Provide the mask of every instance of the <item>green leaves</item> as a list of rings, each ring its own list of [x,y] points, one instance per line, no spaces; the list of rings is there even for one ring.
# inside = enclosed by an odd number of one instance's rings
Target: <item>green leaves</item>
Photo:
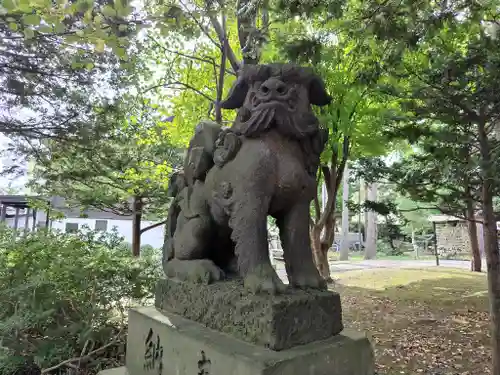
[[[104,52],[105,48],[105,41],[101,39],[97,39],[95,42],[95,50],[100,53]]]
[[[69,5],[66,0],[54,3],[47,0],[6,0],[2,3],[4,14],[13,15],[7,18],[9,29],[13,32],[22,32],[26,40],[38,39],[37,33],[44,34],[58,34],[67,44],[82,43],[94,44],[97,52],[101,53],[105,50],[105,46],[117,47],[113,49],[123,61],[128,60],[127,49],[130,39],[138,29],[133,22],[129,23],[128,17],[135,9],[119,0],[102,6],[90,0],[79,0]],[[116,25],[117,18],[119,18],[120,24]]]
[[[30,39],[34,38],[35,34],[35,33],[32,29],[28,28],[27,28],[25,29],[24,30],[24,34],[25,38],[29,40]]]
[[[27,14],[22,17],[22,19],[24,24],[27,25],[37,26],[39,25],[41,21],[41,17],[37,14]]]
[[[18,1],[16,0],[3,0],[1,6],[7,10],[8,11],[15,11],[18,6]]]
[[[126,60],[127,58],[127,53],[125,49],[121,47],[117,47],[113,48],[113,49],[115,53],[116,53],[119,58]]]
[[[4,358],[0,352],[0,372],[5,373],[18,352],[33,357],[43,369],[54,366],[63,361],[81,354],[83,344],[89,340],[101,346],[123,329],[125,322],[117,318],[116,309],[125,311],[128,307],[127,301],[132,298],[142,300],[149,297],[161,272],[157,259],[157,251],[142,254],[141,258],[131,259],[130,251],[117,233],[98,233],[84,228],[75,235],[40,230],[11,241],[16,234],[11,230],[1,226],[0,231],[0,283],[2,287],[0,294],[0,335],[3,351],[8,350],[10,356]],[[125,339],[121,336],[117,338],[120,343]]]
[[[115,17],[117,14],[116,10],[111,6],[109,5],[105,5],[102,10],[102,14],[106,17]]]
[[[384,48],[385,53],[380,56],[380,63],[385,69],[380,90],[397,104],[396,116],[392,116],[391,123],[393,129],[387,132],[390,139],[406,141],[414,145],[413,152],[394,165],[391,179],[406,194],[414,199],[439,204],[443,211],[462,214],[467,201],[479,202],[478,191],[481,185],[476,125],[495,121],[498,111],[498,88],[500,84],[500,77],[496,68],[500,62],[498,40],[489,37],[485,34],[480,22],[484,17],[498,19],[498,11],[486,3],[479,7],[465,5],[465,9],[454,3],[445,11],[432,1],[419,2],[419,12],[414,12],[410,4],[398,8],[397,12],[390,11],[385,16],[385,31],[377,28],[363,35],[370,40],[371,48]],[[359,15],[365,16],[378,6],[375,2],[368,2],[365,9],[359,9]],[[494,149],[497,142],[491,137],[489,141]],[[388,9],[395,5],[388,3]],[[399,33],[389,32],[399,29]],[[463,16],[456,17],[457,12]]]
[[[60,34],[65,32],[66,28],[64,24],[60,22],[56,22],[54,25],[54,30],[55,32]]]
[[[45,194],[62,195],[82,205],[119,213],[123,215],[132,215],[132,210],[129,201],[134,195],[144,200],[145,206],[142,213],[154,217],[157,209],[163,214],[163,209],[169,200],[166,194],[169,177],[173,168],[180,163],[180,159],[168,135],[163,132],[164,127],[161,121],[162,109],[140,97],[126,95],[112,107],[96,108],[94,121],[102,123],[103,127],[109,129],[106,137],[92,140],[91,147],[75,145],[66,146],[50,145],[50,158],[43,164],[38,166],[33,181],[34,189]]]

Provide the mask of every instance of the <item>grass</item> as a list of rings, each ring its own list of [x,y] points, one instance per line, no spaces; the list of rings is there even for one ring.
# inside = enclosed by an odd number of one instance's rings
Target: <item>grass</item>
[[[343,298],[344,326],[367,331],[375,346],[377,370],[379,375],[422,374],[427,375],[436,374],[445,375],[490,374],[491,350],[489,336],[488,303],[486,276],[464,270],[441,268],[423,269],[383,269],[352,271],[341,273],[334,289],[338,291]]]
[[[376,259],[383,260],[415,260],[414,252],[408,252],[401,255],[394,256],[392,255],[387,255],[383,253],[378,253]],[[349,253],[349,261],[363,261],[364,257],[362,253]],[[329,252],[328,257],[330,261],[339,261],[339,252],[333,252]],[[435,260],[435,256],[426,254],[420,254],[417,260]],[[455,260],[470,260],[470,255],[458,255],[453,258]],[[444,260],[445,258],[440,257],[440,260]]]
[[[414,254],[405,254],[397,256],[386,255],[382,253],[377,255],[376,259],[385,260],[415,260]],[[365,257],[361,254],[349,254],[349,261],[363,261]],[[339,261],[339,252],[330,252],[329,255],[329,261]],[[436,258],[434,256],[430,256],[424,255],[426,256],[419,256],[418,260],[432,260]]]

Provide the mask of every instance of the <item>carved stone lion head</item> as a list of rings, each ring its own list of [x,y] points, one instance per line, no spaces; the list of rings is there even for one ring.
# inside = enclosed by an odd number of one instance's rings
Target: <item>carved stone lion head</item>
[[[238,78],[231,89],[227,98],[221,105],[224,109],[239,109],[238,115],[235,125],[240,132],[247,137],[256,136],[269,129],[275,128],[282,133],[301,139],[318,131],[318,121],[312,110],[312,105],[321,106],[328,105],[331,101],[331,97],[327,94],[323,80],[310,69],[291,64],[271,64],[267,65],[247,65],[243,67]]]

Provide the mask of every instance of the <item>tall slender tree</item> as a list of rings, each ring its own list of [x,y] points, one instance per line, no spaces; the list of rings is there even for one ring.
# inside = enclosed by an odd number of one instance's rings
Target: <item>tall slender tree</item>
[[[126,69],[130,59],[126,56],[131,37],[145,23],[127,1],[76,1],[62,2],[22,0],[16,1],[5,0],[0,5],[0,103],[0,132],[12,141],[8,151],[17,152],[21,156],[34,156],[49,138],[58,142],[73,142],[88,143],[90,135],[106,132],[101,123],[92,121],[93,107],[110,101],[118,89],[121,81],[128,73]],[[17,171],[22,163],[12,163],[7,172]]]
[[[499,140],[497,134],[497,127],[500,114],[500,97],[497,92],[500,85],[500,40],[497,26],[500,22],[498,7],[494,2],[437,2],[423,0],[419,1],[385,2],[382,6],[376,1],[369,1],[359,5],[359,22],[371,26],[355,31],[362,33],[379,48],[384,45],[386,53],[380,63],[388,73],[380,89],[392,97],[399,98],[404,113],[399,119],[410,124],[395,132],[412,141],[424,137],[435,138],[443,144],[445,149],[430,151],[435,155],[448,154],[450,163],[439,165],[439,172],[446,176],[450,169],[461,168],[471,172],[470,177],[479,179],[478,191],[468,191],[482,212],[483,220],[485,250],[487,261],[491,319],[492,323],[492,374],[500,375],[500,257],[493,200],[497,190]]]
[[[341,183],[347,161],[363,155],[379,155],[391,150],[392,144],[384,138],[383,129],[386,123],[386,115],[394,104],[377,94],[375,88],[383,73],[377,63],[383,50],[369,49],[364,40],[348,33],[344,22],[351,16],[349,12],[339,12],[338,6],[333,3],[329,13],[321,4],[314,13],[304,4],[297,9],[288,7],[290,14],[306,13],[310,16],[296,21],[289,21],[278,31],[277,38],[283,54],[293,61],[304,64],[313,65],[326,81],[326,87],[333,97],[332,104],[320,112],[321,123],[330,130],[330,137],[322,157],[317,180],[325,182],[327,194],[327,201],[322,210],[320,189],[314,202],[311,226],[311,238],[315,262],[322,276],[327,280],[331,280],[328,258],[327,254],[334,241],[335,231],[335,219]]]
[[[148,100],[140,97],[124,97],[121,102],[109,107],[95,109],[98,113],[96,119],[112,125],[114,129],[98,140],[93,140],[91,148],[76,144],[49,143],[45,153],[39,156],[31,185],[38,193],[65,197],[68,203],[83,208],[93,208],[123,216],[132,218],[132,247],[133,255],[138,256],[140,252],[140,238],[143,233],[163,224],[163,220],[169,200],[167,193],[169,176],[181,163],[181,152],[173,146],[165,131],[167,124],[161,110]],[[155,220],[159,222],[146,227],[140,227],[143,219]]]

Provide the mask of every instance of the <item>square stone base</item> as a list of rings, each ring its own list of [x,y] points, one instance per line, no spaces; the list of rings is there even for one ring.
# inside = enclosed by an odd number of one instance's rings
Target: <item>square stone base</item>
[[[129,375],[129,374],[125,366],[121,366],[123,367],[119,367],[110,369],[103,370],[98,372],[98,375]]]
[[[152,307],[145,307],[130,310],[126,362],[126,369],[120,368],[121,375],[159,375],[324,375],[374,375],[374,358],[371,344],[365,335],[356,331],[345,330],[340,334],[326,340],[320,341],[278,352],[245,342],[219,332],[211,330],[200,324],[169,313],[165,314]],[[103,373],[103,375],[115,375]]]
[[[341,332],[343,328],[340,295],[331,291],[289,289],[286,293],[274,296],[253,294],[246,291],[241,280],[224,281],[206,285],[188,283],[171,279],[164,279],[159,281],[156,288],[155,305],[160,310],[176,314],[217,331],[222,332],[239,339],[277,351],[291,348],[295,346],[329,338]]]

